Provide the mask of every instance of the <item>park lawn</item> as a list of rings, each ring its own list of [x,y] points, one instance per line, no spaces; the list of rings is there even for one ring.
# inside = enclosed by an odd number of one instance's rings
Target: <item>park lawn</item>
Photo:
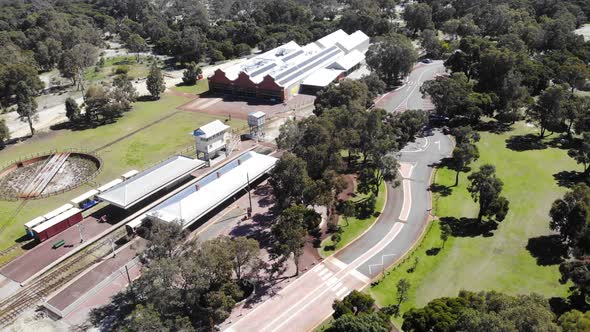
[[[369,217],[364,219],[359,219],[355,217],[349,218],[347,226],[343,219],[338,223],[342,226],[341,241],[336,245],[334,250],[328,250],[325,248],[330,248],[333,244],[333,243],[330,237],[325,239],[322,243],[322,247],[320,253],[323,257],[327,257],[356,239],[365,231],[372,226],[377,218],[374,214]],[[386,194],[386,185],[383,180],[379,187],[379,192],[376,199],[375,211],[379,212],[382,211],[385,202]],[[354,200],[357,202],[362,200],[368,197],[368,195],[358,193]]]
[[[174,91],[185,93],[196,94],[201,94],[208,91],[209,89],[208,81],[207,79],[203,79],[198,81],[195,85],[188,86],[190,85],[176,85],[170,88]]]
[[[36,153],[50,150],[72,148],[83,151],[92,151],[118,139],[136,130],[144,128],[136,133],[96,152],[103,162],[102,170],[93,181],[68,192],[42,199],[27,201],[21,210],[17,210],[22,201],[9,202],[0,200],[0,250],[15,245],[15,240],[23,235],[22,225],[33,218],[48,212],[90,189],[110,181],[131,169],[142,170],[182,150],[193,152],[194,139],[190,134],[194,129],[216,119],[225,120],[224,118],[200,113],[179,111],[175,108],[190,100],[188,98],[164,94],[159,101],[136,102],[133,110],[125,114],[117,122],[85,130],[73,131],[64,129],[41,133],[26,141],[14,146],[9,146],[0,152],[0,164],[6,164],[17,158]],[[244,128],[246,122],[234,119],[228,124],[237,129]],[[168,115],[171,116],[146,128],[146,126]],[[18,249],[8,259],[20,253]]]
[[[546,266],[539,265],[535,257],[526,249],[529,239],[551,234],[548,213],[552,202],[566,192],[567,188],[559,187],[553,175],[563,171],[580,171],[581,167],[567,155],[566,149],[548,148],[540,150],[514,151],[507,148],[505,141],[514,135],[539,134],[537,130],[518,122],[512,131],[500,134],[482,132],[479,144],[480,158],[471,168],[476,169],[486,162],[496,166],[498,176],[504,183],[503,193],[511,203],[508,216],[493,232],[493,236],[451,237],[444,250],[432,259],[418,250],[419,263],[415,273],[405,274],[403,268],[396,270],[387,276],[382,285],[371,290],[382,306],[395,303],[395,286],[400,278],[407,278],[412,286],[408,305],[402,306],[402,312],[410,306],[422,307],[432,299],[445,296],[456,296],[461,289],[476,291],[495,290],[511,294],[526,294],[534,292],[550,297],[567,295],[568,285],[562,285],[557,281],[560,277],[557,264]],[[435,214],[439,217],[476,218],[478,208],[467,191],[467,174],[461,173],[458,187],[451,187],[452,192],[448,197],[440,196],[434,201]],[[437,171],[435,182],[440,185],[451,186],[454,182],[454,171],[443,168]],[[434,233],[424,241],[434,241],[439,236]],[[422,250],[429,249],[430,245],[422,245]]]
[[[129,70],[126,75],[132,79],[143,78],[147,76],[149,69],[148,65],[149,65],[147,57],[141,57],[138,63],[136,56],[118,56],[116,57],[105,58],[105,63],[103,67],[97,72],[94,66],[87,69],[84,76],[87,81],[99,81],[115,75],[115,70],[120,66],[127,66]]]
[[[399,280],[404,279],[408,280],[411,286],[408,301],[402,303],[401,310],[402,313],[417,305],[415,304],[416,294],[416,289],[415,285],[420,283],[449,253],[448,249],[452,246],[455,239],[450,237],[442,248],[442,241],[440,238],[440,224],[437,222],[432,222],[428,228],[424,237],[418,246],[398,264],[386,272],[386,277],[378,280],[376,284],[367,290],[380,306],[397,304],[397,291],[396,287]],[[401,326],[402,322],[401,316],[391,318],[397,326]],[[432,254],[428,255],[428,251],[438,251],[437,255]],[[418,256],[418,263],[414,260]]]

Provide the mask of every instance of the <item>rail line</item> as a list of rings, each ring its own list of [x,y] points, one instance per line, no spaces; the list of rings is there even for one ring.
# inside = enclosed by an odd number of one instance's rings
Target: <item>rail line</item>
[[[24,311],[32,307],[47,296],[74,278],[81,272],[98,262],[110,252],[111,248],[111,241],[120,238],[126,234],[125,229],[121,227],[108,236],[92,244],[86,249],[79,252],[50,271],[35,281],[25,286],[17,293],[0,302],[0,327],[5,327],[10,324]]]

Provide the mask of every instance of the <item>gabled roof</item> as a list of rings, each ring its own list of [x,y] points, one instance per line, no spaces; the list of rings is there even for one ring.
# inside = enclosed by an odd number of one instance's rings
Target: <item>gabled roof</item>
[[[125,209],[130,207],[169,184],[188,175],[193,171],[205,165],[203,161],[182,156],[174,156],[159,164],[139,173],[128,180],[121,183],[98,195],[99,198],[110,203]]]
[[[304,85],[322,87],[326,86],[336,79],[343,71],[341,70],[333,69],[321,68],[303,80],[301,84]]]
[[[346,71],[358,64],[365,59],[365,55],[357,50],[354,50],[346,55],[338,59],[332,64],[328,68],[334,69],[338,69]]]
[[[195,136],[203,138],[208,138],[217,134],[225,131],[230,128],[230,127],[226,125],[222,122],[219,120],[215,120],[197,129],[193,132],[193,136]]]
[[[163,202],[153,209],[146,213],[149,218],[155,219],[166,222],[182,222],[184,227],[188,227],[191,223],[200,218],[217,206],[247,186],[248,180],[253,181],[265,174],[272,169],[278,160],[277,158],[252,152],[247,152],[238,158],[239,162],[237,160],[206,176],[196,184],[187,188]]]

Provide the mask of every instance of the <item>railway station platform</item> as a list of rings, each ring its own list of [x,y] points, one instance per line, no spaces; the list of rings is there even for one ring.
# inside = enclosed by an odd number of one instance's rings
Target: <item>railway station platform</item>
[[[94,308],[98,307],[108,302],[111,297],[128,285],[128,279],[132,280],[136,278],[140,275],[141,265],[136,257],[137,251],[137,247],[143,246],[145,240],[141,239],[131,245],[127,245],[117,251],[115,257],[108,255],[99,263],[80,275],[69,283],[53,294],[49,296],[47,301],[44,306],[54,314],[62,318],[70,325],[76,325],[84,323],[87,320],[89,312]],[[129,279],[125,268],[126,265],[129,273]]]

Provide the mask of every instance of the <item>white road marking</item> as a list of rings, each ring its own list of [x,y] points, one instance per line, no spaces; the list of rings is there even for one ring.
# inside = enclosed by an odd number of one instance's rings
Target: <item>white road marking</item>
[[[344,286],[341,290],[336,293],[336,297],[340,299],[340,300],[345,297],[346,294],[348,293],[349,289],[345,287]]]
[[[330,288],[335,292],[337,292],[343,285],[344,284],[340,281],[338,282]]]
[[[330,272],[326,269],[324,269],[317,274],[321,277],[322,277]]]
[[[330,278],[327,282],[326,280],[326,284],[330,287],[339,281],[339,279],[337,277],[334,277]]]
[[[328,280],[329,278],[333,276],[333,273],[331,272],[329,272],[325,274],[319,277],[324,281]]]
[[[402,209],[400,213],[399,220],[403,221],[407,221],[411,208],[412,203],[411,192],[411,184],[409,180],[404,180],[402,181],[403,187],[403,191],[404,195],[403,198]]]
[[[369,267],[369,273],[371,276],[372,272],[372,267],[381,266],[383,269],[384,263],[384,258],[386,257],[393,256],[397,256],[394,254],[386,254],[381,256],[381,263],[379,264],[371,264],[367,267]]]
[[[399,152],[406,153],[413,153],[425,151],[428,146],[429,146],[430,142],[426,136],[425,139],[425,144],[420,148],[416,150],[402,150]]]
[[[371,279],[363,274],[357,270],[355,269],[350,272],[350,275],[365,283],[369,283],[371,280]]]
[[[349,265],[332,256],[331,256],[325,260],[328,262],[332,263],[341,269],[343,269],[347,267]]]

